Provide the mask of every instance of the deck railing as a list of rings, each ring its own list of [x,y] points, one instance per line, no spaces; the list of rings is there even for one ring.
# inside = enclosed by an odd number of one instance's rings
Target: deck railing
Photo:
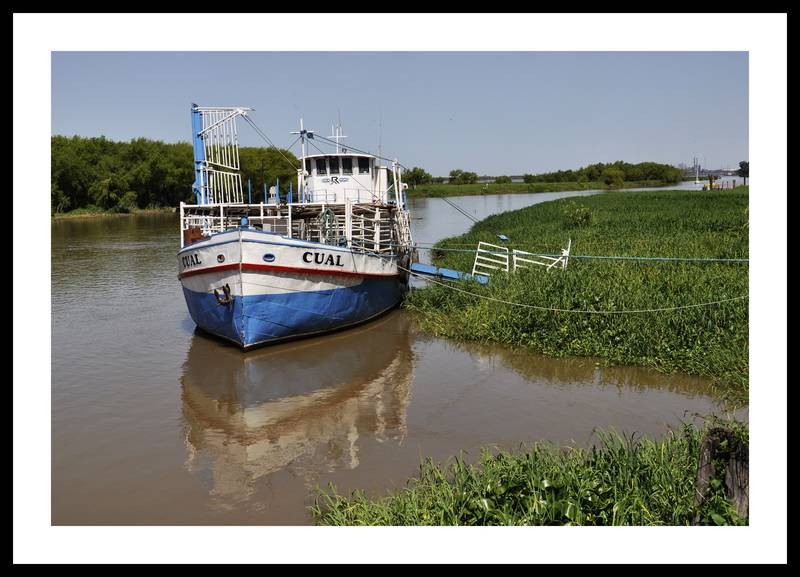
[[[407,213],[392,206],[348,201],[343,204],[314,203],[272,204],[217,204],[193,205],[181,203],[180,210],[181,246],[186,245],[187,233],[191,228],[196,231],[188,242],[240,226],[243,217],[247,217],[248,225],[265,231],[303,240],[350,247],[367,252],[387,253],[395,251],[398,246],[409,246],[411,242],[410,223]]]

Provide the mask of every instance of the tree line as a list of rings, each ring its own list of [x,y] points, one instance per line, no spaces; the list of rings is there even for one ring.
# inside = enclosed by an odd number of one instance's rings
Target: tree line
[[[193,202],[192,184],[194,180],[193,149],[189,142],[169,143],[139,137],[128,142],[119,142],[100,137],[60,136],[51,136],[51,212],[56,213],[90,207],[113,212],[128,212],[137,209],[177,206],[181,201]],[[263,182],[269,187],[279,178],[281,191],[286,192],[291,181],[296,185],[296,168],[300,163],[291,152],[274,148],[240,147],[240,163],[245,196],[247,196],[247,180],[251,179],[253,203],[263,200]]]
[[[561,170],[554,172],[538,174],[524,174],[525,183],[544,182],[603,182],[609,185],[626,182],[656,181],[668,184],[680,182],[684,173],[678,168],[667,164],[651,162],[643,162],[636,164],[619,161],[611,163],[599,163],[591,164],[576,170]]]
[[[678,183],[682,177],[682,172],[679,168],[666,164],[651,162],[645,162],[634,164],[621,161],[611,163],[596,163],[574,170],[561,170],[554,172],[535,174],[525,174],[523,178],[525,183],[579,182],[603,182],[609,186],[620,186],[625,182],[636,182],[655,181],[666,184]],[[413,186],[444,181],[443,177],[435,178],[421,167],[414,167],[404,174],[404,180]],[[471,184],[477,181],[478,177],[477,173],[456,169],[451,171],[447,180],[451,184]],[[511,182],[511,176],[499,176],[495,178],[495,183],[506,183]]]

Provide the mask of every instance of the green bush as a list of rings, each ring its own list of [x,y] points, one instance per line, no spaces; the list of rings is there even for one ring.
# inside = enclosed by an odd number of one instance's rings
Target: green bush
[[[576,448],[559,449],[546,443],[539,443],[516,452],[483,450],[478,465],[471,465],[460,456],[443,465],[427,460],[421,464],[419,478],[411,481],[407,487],[381,498],[370,499],[362,490],[343,497],[331,486],[327,492],[319,491],[311,510],[317,524],[326,525],[687,525],[695,524],[732,525],[747,524],[747,519],[740,518],[727,500],[716,495],[699,506],[695,505],[695,482],[701,441],[706,430],[685,424],[680,431],[672,431],[662,440],[636,439],[614,433],[598,433],[600,444],[587,450]]]
[[[567,228],[588,226],[591,222],[592,218],[592,211],[587,207],[583,206],[579,206],[572,202],[573,203],[568,203],[563,212],[564,216],[564,223]]]
[[[134,191],[128,191],[120,198],[115,207],[113,211],[120,213],[129,213],[137,209],[137,193]]]

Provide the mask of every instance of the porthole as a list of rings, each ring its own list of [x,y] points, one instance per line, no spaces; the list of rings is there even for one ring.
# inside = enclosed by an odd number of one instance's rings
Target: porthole
[[[266,253],[265,255],[264,253],[263,260],[266,262],[273,262],[275,259],[275,255],[271,253]]]

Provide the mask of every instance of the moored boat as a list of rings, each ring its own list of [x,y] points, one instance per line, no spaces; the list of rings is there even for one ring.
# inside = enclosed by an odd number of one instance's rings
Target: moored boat
[[[278,189],[272,202],[245,203],[239,164],[236,118],[248,119],[249,108],[192,106],[196,204],[180,204],[181,248],[178,254],[179,275],[189,312],[196,325],[207,332],[233,342],[244,348],[318,334],[361,324],[398,306],[408,285],[408,270],[414,250],[400,162],[382,165],[380,156],[340,148],[337,137],[335,152],[305,156],[305,142],[315,134],[300,128],[301,158],[297,173],[297,202],[292,192],[282,198]]]

